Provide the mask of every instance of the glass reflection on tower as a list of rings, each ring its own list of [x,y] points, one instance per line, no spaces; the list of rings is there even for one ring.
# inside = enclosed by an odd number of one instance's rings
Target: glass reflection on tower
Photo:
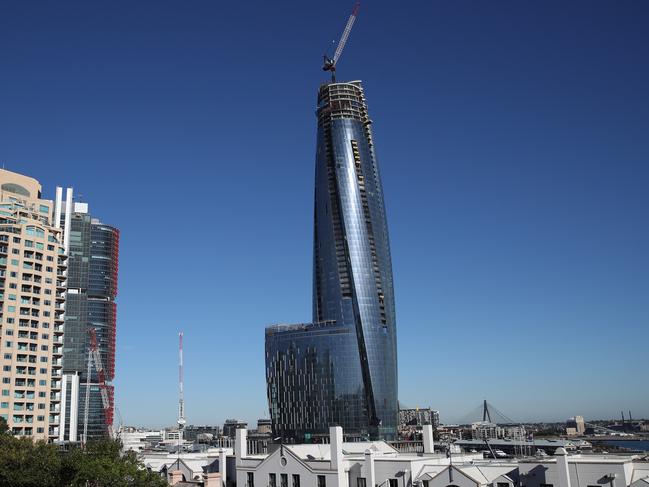
[[[313,323],[304,325],[277,325],[266,329],[266,369],[269,405],[275,434],[288,440],[301,441],[326,433],[331,424],[341,425],[349,436],[390,439],[395,437],[398,415],[396,338],[395,312],[390,251],[382,187],[364,93],[360,81],[322,84],[318,94],[317,118],[318,122],[315,181],[313,298]]]

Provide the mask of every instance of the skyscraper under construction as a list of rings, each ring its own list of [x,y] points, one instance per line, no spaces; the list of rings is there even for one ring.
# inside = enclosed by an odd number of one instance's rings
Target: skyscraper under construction
[[[313,323],[294,325],[275,325],[266,329],[266,369],[268,398],[274,433],[288,440],[301,441],[326,433],[329,425],[342,425],[347,434],[362,437],[391,439],[395,436],[398,416],[396,332],[394,294],[389,242],[382,187],[364,92],[360,81],[339,83],[333,82],[321,85],[318,95],[317,116],[318,124],[315,181],[313,296]]]

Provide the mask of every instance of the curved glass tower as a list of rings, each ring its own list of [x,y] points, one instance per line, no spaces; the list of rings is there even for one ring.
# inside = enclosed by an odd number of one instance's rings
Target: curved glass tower
[[[276,434],[300,440],[325,432],[330,424],[340,424],[348,434],[364,437],[389,439],[395,437],[398,415],[396,338],[395,312],[390,251],[382,188],[364,94],[360,81],[344,83],[327,83],[319,89],[317,113],[318,125],[315,184],[313,295],[313,324],[269,327],[266,332],[266,355],[269,404]]]

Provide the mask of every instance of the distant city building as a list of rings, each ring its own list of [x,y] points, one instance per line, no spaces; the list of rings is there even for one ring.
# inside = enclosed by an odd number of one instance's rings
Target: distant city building
[[[344,83],[326,83],[319,88],[317,108],[318,133],[316,155],[314,230],[313,323],[267,327],[265,340],[267,392],[274,436],[297,442],[306,441],[327,434],[330,425],[341,425],[347,435],[362,438],[396,438],[398,421],[396,327],[391,258],[382,187],[365,97],[360,81]]]
[[[221,428],[217,425],[186,425],[183,431],[183,436],[186,441],[197,442],[208,442],[221,435]]]
[[[269,436],[272,432],[272,421],[269,419],[258,419],[257,424],[257,434],[264,435],[268,434]]]
[[[399,420],[400,426],[421,426],[425,424],[431,424],[436,429],[439,425],[439,411],[428,408],[416,408],[412,409],[400,409],[399,414]]]
[[[471,428],[471,437],[474,439],[501,439],[505,438],[520,439],[524,439],[526,436],[526,431],[524,427],[519,425],[508,425],[502,426],[490,422],[480,421],[472,423]]]
[[[1,379],[0,416],[5,419],[13,435],[48,441],[58,439],[61,413],[66,404],[61,401],[63,340],[67,258],[59,217],[61,206],[41,198],[41,185],[33,178],[9,171],[0,168],[0,375]]]
[[[226,419],[225,423],[224,423],[222,431],[222,435],[227,437],[234,438],[236,434],[237,429],[247,429],[247,423],[243,421],[240,421],[236,419]]]
[[[566,423],[566,435],[582,435],[585,433],[586,429],[584,418],[581,416],[575,416],[568,419]]]
[[[88,204],[67,201],[63,203],[65,218],[70,220],[69,231],[68,272],[63,365],[64,381],[62,393],[65,398],[65,403],[59,441],[80,441],[84,430],[86,395],[89,387],[87,439],[107,437],[113,421],[114,398],[113,387],[110,383],[114,379],[115,363],[116,305],[119,246],[119,232],[116,228],[102,223],[88,212]],[[100,373],[93,364],[88,378],[88,362],[91,328],[95,332],[98,350],[104,369],[101,375],[105,384],[101,384]],[[105,387],[109,407],[104,409],[101,394],[101,387]],[[70,213],[66,210],[71,202]]]

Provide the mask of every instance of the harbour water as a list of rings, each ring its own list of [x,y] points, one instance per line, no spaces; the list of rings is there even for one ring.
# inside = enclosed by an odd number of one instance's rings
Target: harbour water
[[[605,440],[600,443],[605,445],[609,445],[625,449],[636,451],[640,451],[649,452],[649,440]]]

